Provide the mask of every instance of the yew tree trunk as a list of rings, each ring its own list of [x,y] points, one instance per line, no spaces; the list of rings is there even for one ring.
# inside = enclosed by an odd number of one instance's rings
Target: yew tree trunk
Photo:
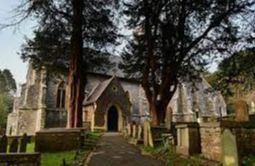
[[[149,106],[151,118],[152,124],[154,126],[158,126],[159,124],[158,116],[157,113],[158,111],[157,110],[156,103],[154,102],[149,102]]]
[[[151,115],[152,121],[152,125],[155,126],[159,126],[161,124],[165,123],[165,117],[167,109],[168,103],[169,102],[165,100],[165,101],[159,100],[161,101],[153,102],[149,103]]]
[[[82,71],[83,57],[82,58],[83,53],[83,49],[82,28],[82,23],[83,17],[82,13],[83,9],[83,1],[81,0],[72,0],[73,15],[72,22],[71,48],[71,56],[69,70],[69,76],[68,80],[70,97],[69,106],[67,127],[70,128],[81,127],[82,125],[82,104],[84,97],[84,92],[85,84],[84,75]]]

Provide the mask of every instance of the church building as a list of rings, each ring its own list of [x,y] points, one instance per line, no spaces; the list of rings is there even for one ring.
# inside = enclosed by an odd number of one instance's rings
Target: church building
[[[113,69],[109,69],[107,73],[97,72],[87,72],[87,82],[85,90],[85,98],[83,104],[83,126],[91,130],[114,131],[120,131],[130,122],[142,123],[146,119],[150,119],[149,109],[144,90],[138,80],[125,78],[122,71],[116,67]],[[67,119],[67,107],[68,95],[66,92],[67,86],[67,77],[62,75],[53,75],[44,68],[40,70],[35,70],[30,63],[27,74],[26,83],[22,85],[20,96],[16,97],[14,104],[13,112],[8,115],[7,130],[7,135],[21,135],[26,132],[29,135],[34,135],[36,131],[47,128],[51,128],[66,127]],[[172,121],[177,122],[193,122],[202,117],[218,117],[226,115],[226,105],[222,96],[219,93],[205,92],[210,86],[204,78],[202,81],[196,83],[196,88],[193,88],[192,83],[186,82],[179,84],[175,94],[169,104],[169,108],[173,109]]]

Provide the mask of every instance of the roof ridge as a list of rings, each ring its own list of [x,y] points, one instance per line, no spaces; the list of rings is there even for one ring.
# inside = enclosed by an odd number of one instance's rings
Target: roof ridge
[[[93,90],[92,91],[88,97],[85,102],[86,104],[91,103],[92,103],[98,100],[98,99],[109,85],[112,81],[112,80],[117,77],[113,76],[111,78],[103,81],[99,83],[97,87]]]

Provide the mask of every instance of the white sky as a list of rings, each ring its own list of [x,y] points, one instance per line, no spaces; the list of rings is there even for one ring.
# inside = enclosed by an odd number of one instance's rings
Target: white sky
[[[32,21],[25,21],[25,22],[21,24],[19,28],[10,28],[0,31],[0,68],[1,70],[5,68],[10,69],[17,83],[17,84],[24,83],[26,74],[27,66],[27,64],[23,62],[18,54],[19,50],[20,52],[21,45],[24,41],[24,37],[27,36],[31,36],[32,32]],[[2,23],[6,23],[14,13],[10,11],[12,11],[20,1],[14,0],[0,0],[0,24]]]

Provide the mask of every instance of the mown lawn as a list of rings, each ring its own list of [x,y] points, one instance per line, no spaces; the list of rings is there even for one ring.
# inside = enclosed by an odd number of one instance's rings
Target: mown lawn
[[[242,165],[245,166],[255,166],[255,156],[246,156],[248,157],[244,157],[242,161]]]
[[[27,143],[26,152],[31,153],[33,153],[35,150],[35,144],[36,143],[32,142],[28,144]]]
[[[59,152],[49,153],[42,153],[41,156],[41,166],[58,166],[62,164],[64,159],[66,164],[70,164],[76,162],[82,162],[83,159],[89,154],[90,150],[88,149],[80,149],[78,152],[74,150],[72,151]],[[101,135],[100,133],[89,133],[87,138],[90,142],[94,142],[93,144],[94,147],[99,139],[100,139]],[[32,153],[33,151],[34,153],[35,144],[34,142],[27,144],[27,148],[26,152]]]
[[[213,162],[204,160],[199,157],[200,156],[195,156],[187,158],[186,158],[183,156],[177,155],[175,152],[175,148],[173,147],[168,147],[160,146],[155,148],[147,147],[143,147],[143,151],[149,154],[155,158],[158,159],[162,160],[169,166],[174,166],[172,165],[181,166],[214,166],[219,164]]]
[[[74,160],[75,155],[75,151],[68,151],[64,152],[48,153],[42,153],[41,158],[41,166],[58,166],[62,164],[64,159],[67,165],[68,164],[69,164],[73,162]]]

